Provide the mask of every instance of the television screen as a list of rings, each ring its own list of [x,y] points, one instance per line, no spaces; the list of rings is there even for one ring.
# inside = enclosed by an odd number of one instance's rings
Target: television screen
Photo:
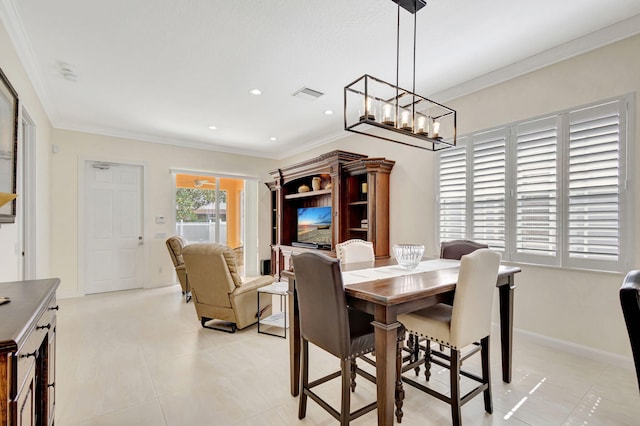
[[[298,242],[302,242],[320,244],[331,244],[331,206],[323,207],[297,208],[297,238]]]

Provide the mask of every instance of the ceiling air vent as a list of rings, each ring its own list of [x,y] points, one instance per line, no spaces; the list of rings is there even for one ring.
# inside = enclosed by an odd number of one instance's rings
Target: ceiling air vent
[[[323,95],[323,93],[306,87],[304,87],[294,92],[292,96],[296,97],[303,100],[312,101],[318,98]]]

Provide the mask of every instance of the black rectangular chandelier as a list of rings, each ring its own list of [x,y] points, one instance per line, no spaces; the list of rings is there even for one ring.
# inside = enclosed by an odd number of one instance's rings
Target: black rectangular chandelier
[[[398,24],[396,84],[392,84],[366,74],[356,80],[344,88],[344,126],[345,130],[422,149],[437,151],[456,145],[456,111],[434,101],[415,93],[416,14],[426,3],[421,0],[391,0],[398,4]],[[399,68],[399,49],[400,11],[401,7],[414,14],[414,48],[413,71],[413,90],[402,89],[398,86]]]

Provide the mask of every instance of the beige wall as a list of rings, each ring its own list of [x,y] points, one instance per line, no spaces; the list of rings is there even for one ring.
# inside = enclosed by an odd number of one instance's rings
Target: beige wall
[[[630,93],[636,94],[640,89],[640,36],[636,36],[608,46],[573,58],[462,98],[449,104],[459,112],[460,132],[465,133],[590,103],[609,98]],[[516,326],[529,331],[611,352],[630,356],[630,348],[619,304],[618,291],[624,276],[620,274],[572,271],[523,265],[523,271],[517,279],[518,287]],[[640,268],[640,259],[637,242],[640,235],[639,205],[640,197],[636,197],[634,208],[634,257],[629,269]],[[630,136],[630,170],[637,169],[640,164],[640,151],[633,146],[640,140],[640,127],[636,124],[634,132]],[[640,109],[636,107],[630,123],[640,123]],[[629,188],[638,188],[638,174]]]
[[[0,66],[16,88],[26,109],[37,124],[37,201],[38,277],[57,276],[62,278],[61,296],[72,296],[78,293],[77,269],[78,249],[78,159],[91,159],[145,163],[148,174],[148,211],[144,213],[147,222],[157,215],[172,215],[170,168],[205,170],[257,176],[264,180],[268,179],[267,172],[276,167],[274,161],[59,130],[52,133],[48,120],[4,30],[0,25]],[[459,132],[463,134],[628,93],[636,93],[640,85],[640,35],[446,103],[459,111]],[[515,323],[519,329],[630,357],[629,347],[618,301],[618,291],[623,275],[537,267],[522,265],[523,271],[517,278]],[[427,243],[428,254],[437,255],[435,221],[434,154],[361,136],[352,136],[278,162],[283,166],[336,148],[396,160],[391,183],[391,243],[417,241]],[[172,233],[170,223],[165,226],[152,224],[149,229],[148,286],[157,286],[171,281],[171,267],[163,241],[152,239],[155,233]],[[18,225],[3,225],[0,229],[0,281],[18,278],[18,258],[14,251],[18,236]],[[267,189],[260,184],[260,257],[268,256],[269,226],[269,201]],[[631,170],[640,166],[640,150],[634,149]],[[640,200],[636,196],[634,222],[639,224]],[[630,268],[640,268],[640,257],[635,243],[635,259]],[[61,151],[51,157],[51,138]],[[638,125],[630,142],[640,141]],[[634,242],[640,235],[640,227],[636,225]],[[637,174],[630,188],[639,186]],[[635,124],[640,119],[636,108]]]
[[[52,158],[51,180],[53,201],[52,206],[52,261],[54,274],[63,280],[59,290],[60,297],[82,295],[83,284],[78,281],[78,240],[82,225],[78,223],[80,208],[79,202],[82,198],[82,185],[78,183],[83,173],[82,166],[85,160],[120,162],[144,165],[147,179],[145,186],[146,204],[144,214],[147,279],[143,287],[156,287],[173,283],[173,268],[165,244],[165,237],[175,233],[172,222],[175,212],[173,201],[174,188],[170,169],[193,170],[256,177],[264,182],[268,177],[267,171],[273,168],[273,160],[165,145],[56,129],[53,133],[53,141],[60,149]],[[259,183],[259,237],[261,258],[269,257],[269,191],[265,185]],[[155,224],[155,216],[166,216],[167,224]],[[161,238],[155,234],[165,234]]]
[[[51,126],[38,97],[26,73],[21,64],[14,48],[9,39],[4,27],[0,22],[0,67],[18,94],[21,106],[20,119],[22,118],[22,110],[26,111],[35,124],[36,128],[36,202],[37,209],[35,213],[37,243],[35,249],[37,262],[36,269],[37,278],[45,278],[50,276],[50,201],[49,197],[50,189],[49,184],[50,162],[50,140]],[[1,224],[0,229],[0,282],[22,279],[21,264],[21,259],[18,255],[19,250],[20,216],[20,210],[15,224]],[[22,193],[18,187],[18,197]]]
[[[446,103],[458,111],[459,135],[542,115],[640,90],[640,35],[585,54]],[[518,329],[629,357],[631,353],[618,299],[618,291],[624,275],[618,274],[581,271],[520,265],[524,271],[517,276],[515,325]],[[355,135],[282,161],[285,165],[335,148],[375,156],[382,156],[397,161],[391,175],[390,239],[392,244],[398,242],[421,242],[427,245],[428,254],[437,255],[435,220],[434,164],[435,154],[357,135]],[[630,164],[631,170],[640,167],[640,150],[635,149]],[[636,197],[634,223],[640,224],[640,197]],[[640,268],[640,256],[635,242],[635,259],[629,269]],[[630,139],[631,145],[640,140],[640,126],[636,125],[635,132]],[[640,123],[640,108],[636,108],[636,113],[632,122]],[[636,225],[634,242],[640,235],[640,226]],[[637,188],[639,178],[637,174],[631,188]]]

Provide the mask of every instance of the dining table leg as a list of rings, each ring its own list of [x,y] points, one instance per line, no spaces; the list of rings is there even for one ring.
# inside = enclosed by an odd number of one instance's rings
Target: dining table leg
[[[376,368],[377,403],[378,425],[388,426],[394,424],[394,406],[395,402],[396,368],[397,328],[401,326],[397,321],[387,324],[376,319],[373,323],[375,334]]]
[[[513,281],[513,275],[511,275],[507,284],[499,286],[500,329],[502,364],[502,374],[504,383],[510,383],[512,379],[512,357],[513,335],[513,316],[514,292],[516,287]]]

